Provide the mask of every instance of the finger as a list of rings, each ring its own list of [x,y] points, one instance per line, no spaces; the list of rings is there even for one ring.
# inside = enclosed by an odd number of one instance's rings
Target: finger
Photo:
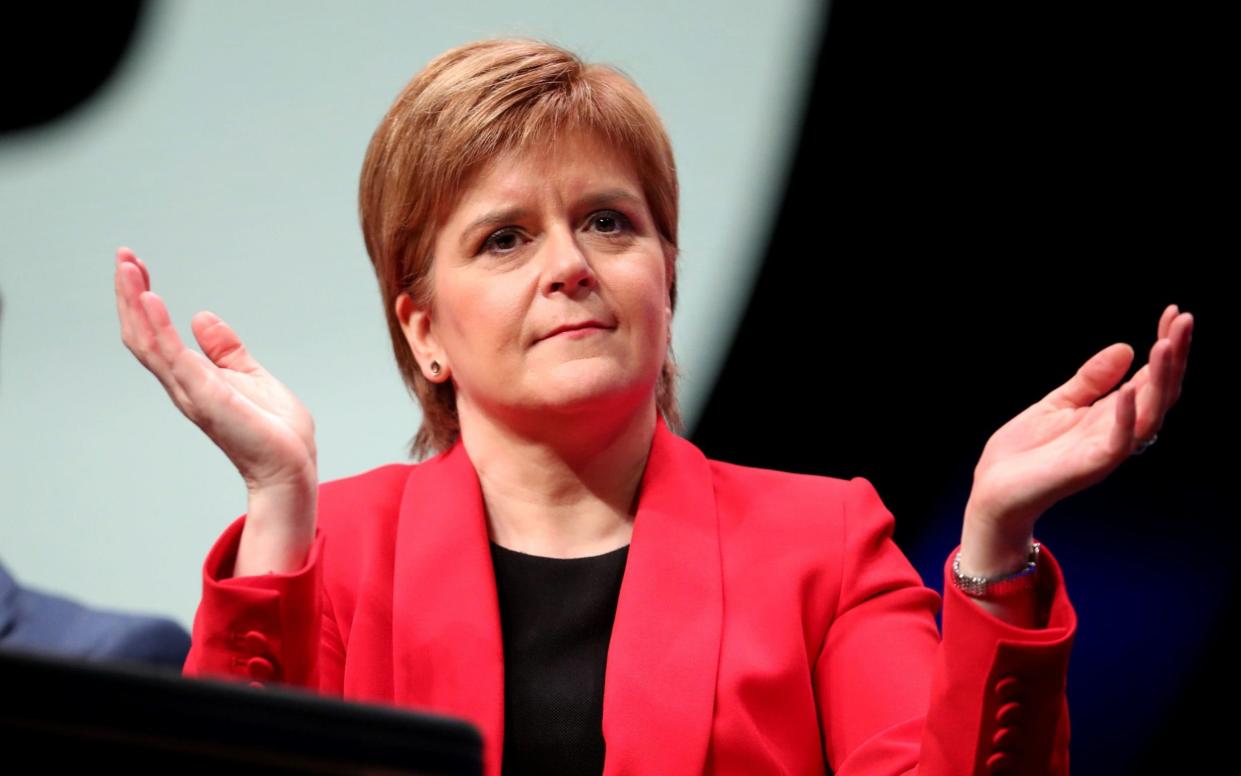
[[[152,360],[160,367],[153,371],[173,396],[174,400],[180,405],[188,401],[185,392],[172,374],[172,368],[177,359],[186,349],[172,324],[166,307],[158,295],[150,291],[143,291],[139,296],[139,302],[145,311],[153,332],[153,352],[157,358]]]
[[[209,412],[209,408],[222,408],[238,400],[239,393],[221,378],[219,370],[206,356],[191,348],[185,348],[173,364],[170,371],[171,381],[183,397],[176,402],[184,415],[214,438],[214,416],[220,414]]]
[[[149,273],[129,248],[120,247],[117,253],[117,281],[122,319],[122,336],[126,345],[146,368],[153,373],[180,409],[187,414],[188,397],[184,388],[175,378],[173,371],[176,347],[186,351],[170,322],[166,308],[157,296],[149,291]],[[153,310],[149,300],[143,300],[144,293],[154,298],[159,310]],[[155,320],[161,321],[168,331],[159,331]],[[167,333],[171,332],[171,349]]]
[[[261,367],[245,347],[236,333],[227,323],[209,311],[201,311],[191,320],[191,328],[198,343],[209,360],[218,366],[240,372],[253,373]]]
[[[140,275],[129,262],[124,262],[117,268],[117,281],[121,298],[122,335],[127,346],[146,365],[151,368],[149,361],[155,350],[155,342],[154,331],[145,309],[138,301],[139,295],[144,291]]]
[[[1156,347],[1152,347],[1151,363],[1157,368],[1158,378],[1151,376],[1150,389],[1158,387],[1158,391],[1151,390],[1143,397],[1142,414],[1139,420],[1141,438],[1148,438],[1162,427],[1166,414],[1179,397],[1187,353],[1189,328],[1192,324],[1192,315],[1177,313],[1172,319],[1161,325],[1164,335],[1155,345],[1164,345],[1164,350],[1157,353]],[[1154,407],[1157,396],[1158,408]],[[1176,308],[1172,305],[1169,310]]]
[[[1187,363],[1194,322],[1191,313],[1181,313],[1173,324],[1170,338],[1173,344],[1172,373],[1170,381],[1171,386],[1168,402],[1168,407],[1173,406],[1180,397]]]
[[[1125,343],[1115,343],[1100,351],[1089,359],[1080,367],[1072,378],[1047,395],[1045,401],[1058,408],[1089,406],[1101,396],[1111,391],[1130,366],[1134,356],[1133,348]]]
[[[118,293],[123,304],[120,310],[122,314],[122,336],[128,346],[136,334],[145,340],[150,340],[145,335],[150,334],[149,326],[145,322],[145,313],[137,301],[137,296],[141,291],[150,289],[149,273],[133,251],[122,245],[116,252]],[[125,276],[133,274],[133,270],[126,270],[125,265],[130,265],[137,270],[136,280],[128,280]],[[134,320],[139,317],[143,320]]]
[[[127,247],[123,246],[118,249],[118,255],[122,256],[124,259],[133,263],[138,267],[142,274],[143,278],[143,282],[146,290],[150,290],[150,277],[149,272],[145,265],[132,250]]]
[[[1174,342],[1170,339],[1168,346],[1162,357],[1162,368],[1163,380],[1160,398],[1161,402],[1158,416],[1151,433],[1157,432],[1162,427],[1164,419],[1172,403],[1172,392],[1175,378],[1173,370],[1174,366]]]
[[[1155,431],[1163,427],[1163,419],[1168,416],[1168,409],[1172,408],[1173,394],[1176,384],[1176,340],[1168,340],[1168,353],[1164,355],[1164,387],[1162,399],[1163,403],[1159,408],[1159,421]]]
[[[114,277],[114,290],[116,299],[118,319],[120,323],[122,340],[128,347],[132,338],[131,334],[132,326],[130,319],[132,315],[131,308],[123,287],[123,261],[119,255],[115,258]]]
[[[1130,385],[1125,385],[1121,387],[1116,405],[1115,421],[1110,438],[1110,444],[1113,451],[1117,456],[1127,455],[1134,449],[1134,430],[1136,413],[1135,404],[1135,389]]]
[[[1171,389],[1166,406],[1173,406],[1180,397],[1181,383],[1185,378],[1185,368],[1189,361],[1189,345],[1194,339],[1194,315],[1190,313],[1178,313],[1169,323],[1159,322],[1160,333],[1166,336],[1172,348],[1172,377],[1170,381]],[[1150,363],[1146,363],[1126,383],[1139,391],[1150,380]],[[1176,306],[1170,305],[1169,310]]]
[[[146,313],[154,334],[154,343],[157,351],[166,363],[171,364],[185,346],[172,323],[166,306],[161,298],[152,291],[144,291],[138,297],[139,301]]]
[[[1179,310],[1177,305],[1172,304],[1165,308],[1160,318],[1157,329],[1157,339],[1161,339],[1169,335],[1173,322],[1178,318]]]
[[[1151,365],[1148,363],[1142,366],[1125,384],[1131,385],[1136,391],[1149,382],[1151,369]]]
[[[1171,347],[1168,340],[1160,339],[1152,346],[1149,364],[1150,368],[1150,377],[1137,393],[1137,416],[1135,422],[1135,434],[1142,439],[1148,439],[1158,428],[1162,421],[1170,366]]]

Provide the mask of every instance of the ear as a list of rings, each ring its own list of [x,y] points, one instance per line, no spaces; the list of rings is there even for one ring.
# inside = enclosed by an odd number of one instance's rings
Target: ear
[[[447,380],[449,376],[449,366],[444,352],[432,329],[431,311],[417,307],[407,292],[402,292],[394,302],[394,311],[407,341],[423,375],[428,381],[435,383]],[[433,374],[430,368],[431,361],[437,361],[441,367],[439,374]]]

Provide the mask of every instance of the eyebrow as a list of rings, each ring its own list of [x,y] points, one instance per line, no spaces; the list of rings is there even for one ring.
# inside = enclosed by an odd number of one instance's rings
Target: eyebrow
[[[460,243],[462,250],[469,248],[472,235],[482,227],[500,226],[530,216],[530,210],[519,206],[497,210],[483,215],[469,224],[462,232]],[[620,188],[612,188],[587,194],[578,200],[578,206],[588,206],[592,207],[623,202],[636,206],[642,204],[642,199],[628,189]]]

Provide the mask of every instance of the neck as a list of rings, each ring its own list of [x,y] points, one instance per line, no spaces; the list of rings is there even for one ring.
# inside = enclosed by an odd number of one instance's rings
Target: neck
[[[477,473],[485,503],[490,538],[501,546],[534,555],[564,558],[599,555],[629,543],[640,487],[658,420],[653,392],[647,401],[625,413],[600,413],[580,422],[551,422],[545,417],[527,426],[503,423],[459,400],[458,405],[462,441]]]

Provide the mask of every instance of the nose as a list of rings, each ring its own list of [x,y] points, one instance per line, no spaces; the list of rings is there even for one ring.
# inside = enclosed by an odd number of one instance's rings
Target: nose
[[[571,297],[592,290],[598,281],[588,258],[575,238],[570,228],[553,230],[550,234],[545,249],[548,254],[545,266],[544,290],[548,293],[564,292]]]

